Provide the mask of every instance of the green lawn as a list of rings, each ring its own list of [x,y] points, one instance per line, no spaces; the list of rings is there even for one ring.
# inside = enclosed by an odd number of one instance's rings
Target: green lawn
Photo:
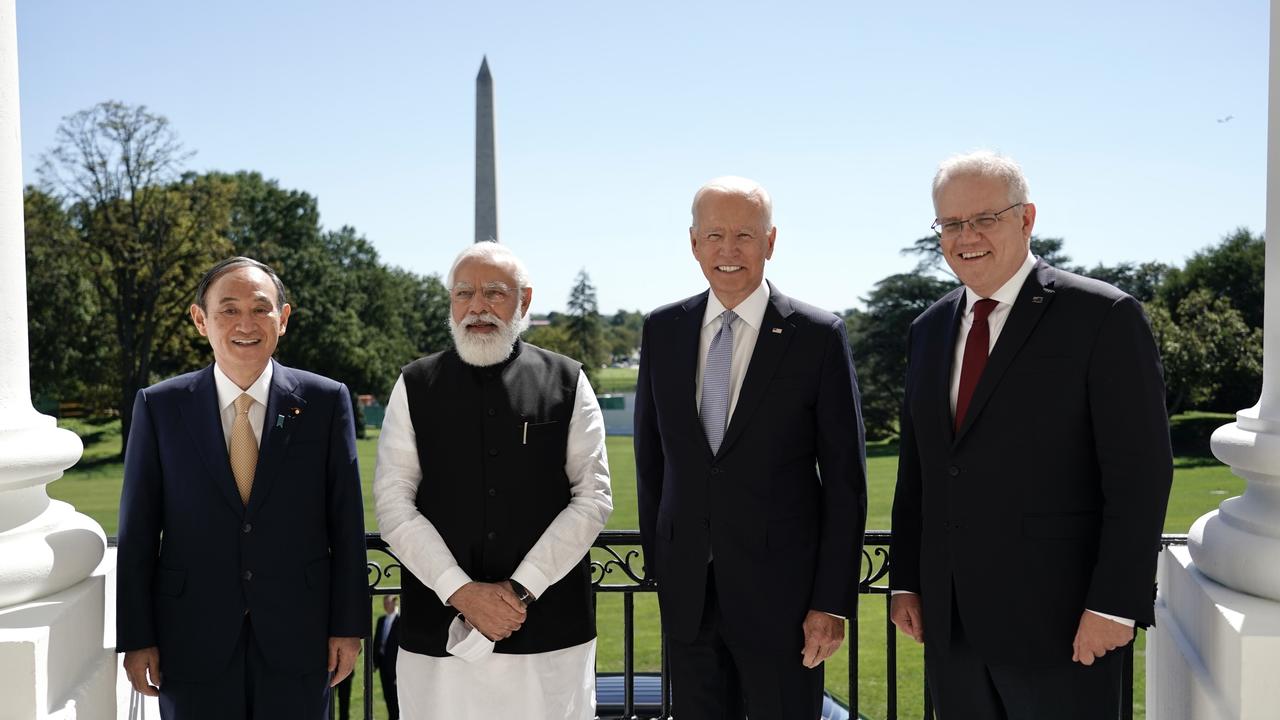
[[[602,394],[607,393],[623,393],[633,391],[636,387],[638,375],[638,366],[628,368],[604,368],[597,371],[596,382],[598,392]]]
[[[71,502],[81,511],[97,520],[109,535],[116,533],[118,504],[123,467],[115,455],[119,446],[119,426],[117,421],[63,421],[63,425],[81,435],[87,447],[81,462],[48,488],[52,497]],[[1177,458],[1174,487],[1164,531],[1184,534],[1196,518],[1217,506],[1224,498],[1242,493],[1245,482],[1211,458],[1200,455],[1184,455]],[[858,640],[860,665],[859,710],[870,718],[884,718],[886,703],[885,663],[886,609],[883,596],[864,596],[859,605]],[[612,529],[637,528],[633,453],[630,437],[610,437],[607,444],[613,478],[615,509],[608,526]],[[888,529],[897,461],[895,444],[877,444],[868,448],[869,529]],[[598,666],[602,672],[622,669],[622,596],[603,593],[598,602],[599,651]],[[898,643],[898,716],[919,717],[922,713],[922,652],[909,640]],[[659,669],[657,603],[652,595],[642,594],[635,601],[636,667],[642,671]],[[364,489],[366,528],[376,530],[371,492],[377,433],[372,429],[369,438],[357,441]],[[826,667],[827,688],[835,695],[847,700],[848,654],[843,650]],[[1144,643],[1140,637],[1135,664],[1135,717],[1143,718]],[[1231,416],[1193,417],[1193,421],[1210,426],[1227,422]],[[353,708],[359,708],[363,695],[362,678],[357,678],[352,700]],[[381,718],[385,711],[375,674],[375,709]],[[630,372],[634,383],[634,370],[606,370],[610,373]],[[380,601],[373,603],[377,615],[381,612]],[[1175,436],[1182,425],[1175,420]],[[395,574],[387,580],[398,584]]]

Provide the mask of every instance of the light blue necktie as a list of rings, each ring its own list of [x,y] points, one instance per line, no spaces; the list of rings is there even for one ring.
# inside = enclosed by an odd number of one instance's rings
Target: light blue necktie
[[[733,352],[733,336],[732,323],[738,316],[731,310],[725,310],[721,316],[722,323],[710,345],[704,369],[700,415],[705,434],[713,454],[717,453],[723,440],[727,423],[731,392],[730,377]]]

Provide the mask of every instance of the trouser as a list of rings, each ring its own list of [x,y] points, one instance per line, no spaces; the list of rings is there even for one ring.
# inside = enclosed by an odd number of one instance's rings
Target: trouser
[[[747,715],[753,720],[813,720],[821,716],[823,683],[823,665],[810,669],[803,666],[799,651],[793,654],[773,648],[761,648],[749,642],[750,638],[731,638],[724,635],[720,602],[716,591],[713,569],[709,564],[703,614],[697,636],[688,644],[668,637],[672,684],[674,717],[698,720],[741,720]]]
[[[163,675],[164,657],[160,658],[163,682],[160,687],[160,711],[162,720],[283,720],[297,718],[307,720],[321,720],[326,719],[329,699],[328,674],[325,670],[300,675],[275,671],[266,664],[249,618],[246,614],[231,660],[225,669],[214,676],[196,681],[179,681]]]

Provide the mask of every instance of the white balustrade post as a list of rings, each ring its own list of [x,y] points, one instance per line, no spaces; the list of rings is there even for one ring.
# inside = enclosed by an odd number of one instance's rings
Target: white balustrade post
[[[30,394],[17,45],[15,0],[0,0],[0,699],[0,716],[39,718],[115,718],[115,651],[105,646],[106,577],[96,571],[104,557],[105,539],[101,526],[66,503],[50,500],[44,488],[78,460],[83,449],[79,438],[33,408]]]
[[[1243,495],[1225,500],[1219,508],[1198,519],[1189,531],[1187,548],[1173,548],[1161,556],[1155,626],[1147,636],[1147,716],[1149,720],[1250,720],[1276,717],[1280,703],[1280,684],[1274,681],[1275,668],[1280,666],[1280,0],[1271,0],[1269,76],[1263,386],[1257,405],[1237,413],[1235,422],[1215,430],[1211,443],[1214,455],[1248,483]]]

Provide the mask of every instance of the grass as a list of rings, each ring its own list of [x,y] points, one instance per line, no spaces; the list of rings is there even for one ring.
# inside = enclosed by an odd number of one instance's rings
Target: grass
[[[86,449],[81,462],[48,487],[50,496],[73,503],[77,509],[98,521],[110,536],[115,534],[123,465],[116,456],[119,446],[119,421],[67,421],[61,423],[84,438]],[[1216,507],[1225,498],[1242,493],[1245,482],[1210,457],[1196,454],[1176,457],[1174,486],[1165,523],[1165,532],[1185,533],[1195,519]],[[885,656],[886,608],[883,596],[873,595],[860,598],[858,622],[859,710],[870,718],[885,718],[887,699]],[[630,437],[611,437],[606,440],[613,480],[615,510],[607,526],[611,529],[637,528],[633,450]],[[890,442],[868,446],[869,529],[888,529],[897,462],[897,447]],[[622,663],[623,600],[620,594],[600,594],[598,605],[599,650],[597,667],[602,671],[621,671]],[[923,673],[921,649],[909,640],[897,643],[898,713],[900,717],[921,717]],[[636,668],[641,671],[656,671],[659,667],[659,629],[656,599],[652,594],[637,594],[635,602]],[[376,431],[370,430],[370,437],[357,441],[364,494],[366,528],[376,529],[371,489],[376,451]],[[849,655],[844,649],[826,664],[826,686],[832,694],[847,702]],[[1231,416],[1195,414],[1174,419],[1174,436],[1187,436],[1192,444],[1199,443],[1188,428],[1193,424],[1201,428],[1215,427],[1231,420]],[[1135,658],[1135,717],[1143,718],[1145,639],[1140,636]],[[364,690],[362,677],[355,678],[351,705],[358,718]],[[385,717],[380,686],[375,673],[374,684],[376,717]],[[381,613],[380,597],[371,606],[371,618]],[[615,376],[635,371],[608,369]],[[383,584],[400,582],[394,574]]]
[[[596,376],[597,391],[602,394],[609,393],[623,393],[633,391],[637,385],[638,373],[638,366],[629,368],[603,368],[598,370]]]

